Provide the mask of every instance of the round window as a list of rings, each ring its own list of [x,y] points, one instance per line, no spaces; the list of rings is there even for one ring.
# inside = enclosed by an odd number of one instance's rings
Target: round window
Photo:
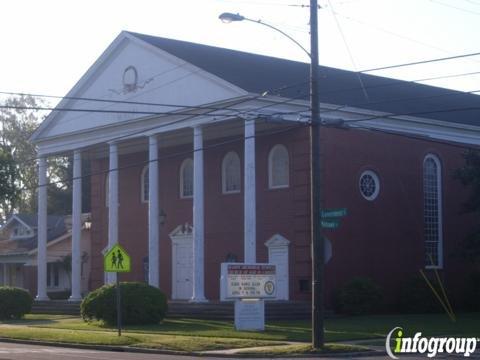
[[[380,185],[379,179],[376,173],[372,171],[368,170],[362,173],[359,180],[359,186],[360,192],[365,199],[371,201],[375,199],[379,195]]]

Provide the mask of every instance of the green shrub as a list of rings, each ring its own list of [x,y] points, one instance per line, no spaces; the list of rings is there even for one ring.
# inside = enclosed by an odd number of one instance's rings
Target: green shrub
[[[338,312],[350,315],[358,315],[369,314],[379,310],[382,300],[382,294],[380,289],[370,278],[360,278],[355,278],[350,281],[337,292],[336,309]]]
[[[398,310],[403,313],[428,313],[441,312],[442,308],[439,302],[423,277],[417,276],[413,276],[400,284],[398,298]],[[436,281],[431,281],[438,294],[442,293]]]
[[[160,322],[166,316],[167,306],[166,296],[159,289],[140,282],[120,282],[122,314],[122,324],[128,325],[141,324],[155,324]],[[81,313],[82,317],[85,321],[89,321],[93,319],[102,320],[109,325],[115,325],[117,320],[116,305],[116,285],[105,285],[95,290],[87,295],[81,304]]]
[[[6,286],[2,286],[0,289],[0,319],[4,320],[7,319],[18,319],[23,317],[23,316],[31,311],[32,304],[33,300],[29,292],[23,289],[19,288]]]

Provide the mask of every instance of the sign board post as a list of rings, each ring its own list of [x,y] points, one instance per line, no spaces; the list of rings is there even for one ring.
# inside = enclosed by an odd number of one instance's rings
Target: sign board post
[[[236,330],[264,330],[265,323],[264,308],[264,303],[263,299],[274,299],[276,296],[276,266],[271,264],[252,264],[229,263],[222,265],[222,278],[226,280],[226,291],[225,298],[235,300],[235,326]]]
[[[122,320],[121,315],[121,297],[119,277],[119,273],[124,272],[131,272],[131,259],[127,252],[119,244],[115,244],[104,256],[104,272],[113,272],[117,273],[116,280],[116,294],[117,316],[117,320],[118,336],[121,336],[121,324]]]

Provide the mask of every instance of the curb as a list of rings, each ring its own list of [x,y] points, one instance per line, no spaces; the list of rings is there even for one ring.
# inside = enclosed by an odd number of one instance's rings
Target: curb
[[[125,346],[95,345],[68,343],[64,343],[45,341],[26,340],[0,337],[0,342],[44,346],[60,347],[89,350],[121,352],[169,355],[203,357],[226,358],[311,358],[318,358],[319,356],[331,358],[369,357],[387,354],[374,350],[368,350],[360,352],[331,353],[319,354],[290,354],[283,356],[284,355],[240,354],[229,354],[198,352],[187,352],[171,350],[167,350],[144,348]]]

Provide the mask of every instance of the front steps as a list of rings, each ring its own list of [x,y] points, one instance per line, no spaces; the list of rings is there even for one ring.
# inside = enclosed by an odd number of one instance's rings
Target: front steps
[[[168,305],[169,307],[167,317],[174,318],[192,318],[216,320],[233,320],[234,316],[234,309],[233,302],[223,302],[213,301],[205,303],[195,303],[176,301],[170,301]],[[311,316],[311,310],[310,303],[305,302],[283,301],[265,301],[265,314],[266,320],[292,320],[309,319]],[[80,303],[63,300],[53,300],[49,301],[35,301],[32,307],[32,313],[40,314],[55,314],[76,315],[80,315]]]

